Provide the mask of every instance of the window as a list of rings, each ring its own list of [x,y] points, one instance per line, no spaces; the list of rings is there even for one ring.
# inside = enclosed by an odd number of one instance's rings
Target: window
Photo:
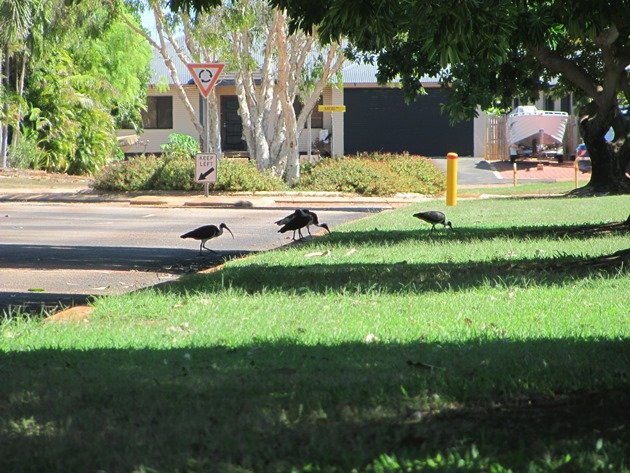
[[[554,111],[555,109],[555,99],[549,96],[547,96],[544,101],[544,110],[549,111]]]
[[[322,105],[322,96],[320,96],[314,107],[312,111],[311,118],[311,128],[323,128],[323,112],[318,111],[318,105]],[[298,98],[294,103],[294,107],[297,118],[303,107]],[[309,127],[308,126],[308,117],[305,123],[305,128]]]
[[[147,110],[142,112],[142,121],[145,129],[173,129],[173,96],[149,96],[147,99]]]

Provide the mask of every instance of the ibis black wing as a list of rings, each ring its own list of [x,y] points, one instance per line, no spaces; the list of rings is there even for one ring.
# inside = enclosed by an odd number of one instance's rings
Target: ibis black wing
[[[180,236],[184,239],[188,238],[199,239],[197,240],[211,238],[219,233],[219,228],[215,225],[206,225],[195,229]]]

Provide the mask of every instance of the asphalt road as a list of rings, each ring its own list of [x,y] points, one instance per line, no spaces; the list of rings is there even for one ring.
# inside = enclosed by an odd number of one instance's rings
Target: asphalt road
[[[38,312],[44,307],[49,309],[85,303],[92,296],[118,294],[176,279],[180,275],[211,267],[233,257],[276,248],[291,242],[291,232],[281,235],[273,222],[290,213],[288,209],[220,208],[180,208],[140,207],[123,204],[48,204],[0,202],[0,314],[10,307],[22,307],[25,311]],[[226,223],[235,235],[234,239],[226,232],[220,237],[207,243],[217,254],[204,250],[203,256],[199,256],[199,241],[180,239],[180,235],[200,225]],[[340,223],[360,218],[379,210],[372,208],[340,208],[317,211],[320,222],[327,222],[333,228]]]

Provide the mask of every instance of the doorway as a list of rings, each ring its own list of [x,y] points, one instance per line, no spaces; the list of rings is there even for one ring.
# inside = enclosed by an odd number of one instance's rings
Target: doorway
[[[246,151],[247,147],[245,142],[242,138],[243,129],[241,117],[238,113],[238,98],[235,96],[227,96],[221,96],[221,116],[222,148],[225,151]]]

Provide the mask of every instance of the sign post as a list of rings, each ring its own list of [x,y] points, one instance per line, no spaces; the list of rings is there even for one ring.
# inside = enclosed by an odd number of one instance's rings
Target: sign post
[[[216,182],[216,171],[217,167],[216,160],[216,155],[209,153],[209,139],[210,135],[209,122],[209,108],[208,97],[210,92],[217,81],[224,67],[224,64],[218,63],[190,63],[187,67],[192,77],[200,92],[205,99],[203,102],[203,124],[204,130],[202,144],[202,153],[197,156],[195,176],[195,181],[204,183],[204,194],[207,198],[209,194],[209,185]],[[207,179],[200,179],[200,175],[209,170],[209,168],[199,167],[199,161],[206,162],[207,158],[200,158],[200,156],[214,156],[214,163],[213,168],[214,176],[213,180]],[[211,176],[211,173],[205,177]]]

